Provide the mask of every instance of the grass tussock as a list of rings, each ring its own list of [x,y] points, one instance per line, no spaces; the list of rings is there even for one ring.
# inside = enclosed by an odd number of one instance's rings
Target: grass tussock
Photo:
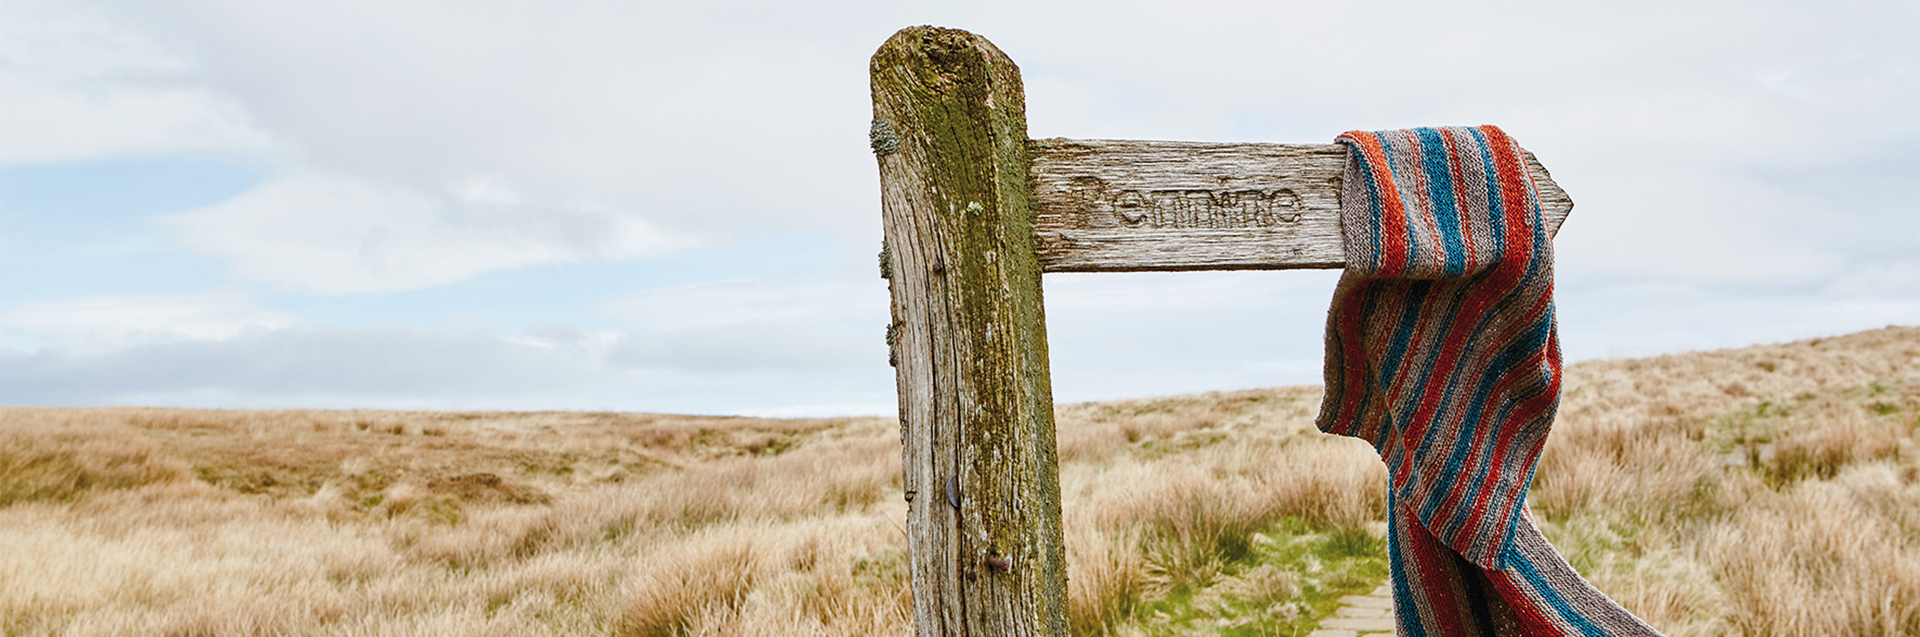
[[[621,633],[638,637],[668,637],[690,633],[701,634],[708,630],[692,630],[696,621],[706,624],[721,621],[735,612],[760,577],[762,571],[752,546],[742,542],[729,542],[696,547],[643,567],[644,579],[634,594],[634,601],[625,615]]]
[[[1591,362],[1569,367],[1559,420],[1545,450],[1531,500],[1555,546],[1602,589],[1670,635],[1920,635],[1920,455],[1914,441],[1920,426],[1920,328],[1890,328],[1830,339],[1647,359]]]
[[[188,465],[168,455],[154,442],[132,435],[98,435],[94,432],[63,427],[0,430],[0,507],[20,502],[48,501],[70,502],[87,492],[95,490],[129,489],[146,485],[188,479],[192,476]]]
[[[909,633],[911,606],[896,423],[881,419],[770,420],[625,414],[0,408],[0,634],[17,635],[873,635]],[[1529,501],[1554,544],[1602,589],[1671,635],[1920,635],[1920,329],[1892,328],[1829,340],[1569,366],[1563,404]],[[1068,564],[1069,622],[1075,635],[1296,635],[1309,633],[1345,596],[1384,580],[1384,471],[1366,444],[1313,432],[1319,390],[1306,387],[1059,406],[1057,413]]]

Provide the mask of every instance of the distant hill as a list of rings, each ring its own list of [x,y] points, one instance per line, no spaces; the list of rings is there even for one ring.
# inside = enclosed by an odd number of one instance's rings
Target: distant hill
[[[909,624],[897,423],[883,418],[771,419],[567,412],[234,411],[126,407],[114,408],[0,408],[0,633],[25,635],[188,634],[902,634]],[[1559,416],[1529,502],[1554,545],[1602,589],[1670,635],[1914,635],[1920,623],[1920,328],[1893,327],[1834,338],[1647,358],[1582,362],[1568,367]],[[1341,596],[1373,588],[1386,576],[1382,535],[1384,472],[1366,444],[1313,431],[1319,388],[1291,387],[1058,406],[1073,625],[1078,634],[1305,634]]]

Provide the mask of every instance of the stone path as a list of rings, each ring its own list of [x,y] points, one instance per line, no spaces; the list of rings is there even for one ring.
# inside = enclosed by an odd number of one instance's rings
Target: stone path
[[[1322,621],[1318,630],[1309,633],[1308,637],[1363,637],[1382,636],[1391,637],[1394,633],[1394,618],[1391,591],[1387,585],[1382,585],[1366,596],[1346,596],[1341,599],[1343,606],[1337,609],[1335,616]]]

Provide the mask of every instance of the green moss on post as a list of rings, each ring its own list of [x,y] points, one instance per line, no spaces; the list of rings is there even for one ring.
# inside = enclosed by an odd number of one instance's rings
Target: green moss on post
[[[880,168],[900,404],[916,627],[920,635],[1065,635],[1065,581],[1056,454],[1040,274],[1032,237],[1034,201],[1029,181],[1023,92],[1017,67],[986,39],[960,30],[916,26],[894,34],[871,59],[874,118],[871,139]]]

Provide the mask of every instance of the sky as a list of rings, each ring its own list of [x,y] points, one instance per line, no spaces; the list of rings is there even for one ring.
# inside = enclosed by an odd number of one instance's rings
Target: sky
[[[1327,143],[1343,131],[1496,123],[1538,156],[1577,205],[1555,242],[1560,340],[1569,360],[1662,354],[1832,335],[1920,320],[1920,2],[1616,1],[1599,2],[1033,2],[894,0],[883,2],[133,2],[0,0],[0,404],[636,411],[766,415],[892,414],[896,398],[884,343],[888,296],[874,264],[881,237],[877,169],[868,146],[868,58],[896,29],[930,23],[985,35],[1022,68],[1030,137]],[[1075,401],[1320,382],[1323,324],[1337,271],[1045,275],[1044,288],[1056,399]]]

